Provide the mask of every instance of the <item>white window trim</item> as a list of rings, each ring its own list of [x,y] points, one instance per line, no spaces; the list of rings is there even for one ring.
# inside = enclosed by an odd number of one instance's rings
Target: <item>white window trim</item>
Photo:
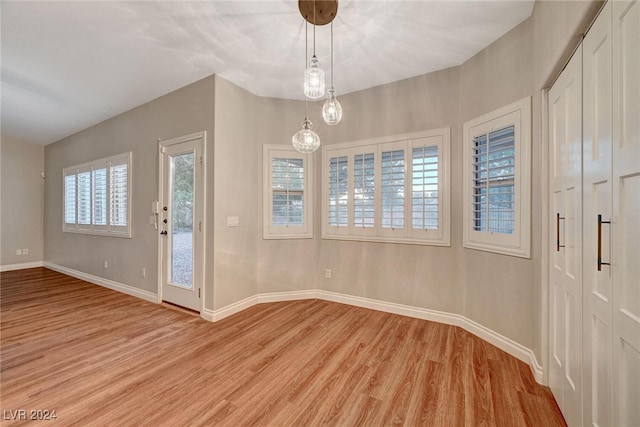
[[[450,246],[450,169],[450,127],[431,130],[323,146],[322,151],[322,238],[327,239],[395,243],[440,246]],[[381,199],[380,176],[380,154],[387,149],[401,147],[405,148],[405,159],[410,159],[413,147],[420,146],[416,142],[426,138],[440,138],[440,142],[427,144],[438,146],[439,160],[438,192],[439,196],[439,226],[437,230],[425,230],[418,235],[418,231],[412,229],[410,203],[405,203],[405,228],[391,230],[381,228],[380,203]],[[364,229],[353,226],[354,203],[348,204],[348,225],[344,227],[329,226],[328,180],[329,176],[328,163],[332,157],[348,156],[349,179],[348,184],[348,193],[350,197],[353,193],[353,160],[356,154],[370,153],[375,152],[375,175],[376,179],[375,196],[375,227]],[[405,161],[405,189],[411,188],[412,178],[409,161]]]
[[[531,97],[530,96],[464,123],[463,130],[463,246],[468,248],[525,258],[530,258],[531,248],[531,137]],[[473,176],[471,168],[473,153],[473,139],[477,136],[513,124],[515,128],[515,198],[514,233],[510,235],[496,233],[476,231],[474,227],[474,219],[471,213],[473,208]]]
[[[62,231],[72,233],[87,234],[105,236],[127,238],[131,238],[131,232],[132,228],[131,223],[132,191],[132,152],[128,152],[122,154],[100,159],[94,161],[68,167],[63,169],[62,178],[62,191],[63,195],[62,206]],[[112,226],[110,223],[111,218],[110,211],[110,173],[107,172],[107,203],[106,211],[107,225],[97,225],[93,224],[94,209],[92,202],[90,208],[91,214],[91,224],[78,224],[78,217],[79,213],[77,191],[78,193],[78,184],[76,179],[76,220],[75,224],[66,223],[66,193],[65,178],[70,175],[76,175],[80,172],[91,172],[95,169],[102,169],[106,166],[108,171],[112,164],[117,165],[127,163],[127,226]],[[91,195],[92,201],[94,196],[92,188]]]
[[[272,144],[263,144],[263,239],[267,240],[272,239],[306,239],[313,238],[313,198],[310,196],[313,188],[313,164],[311,154],[300,153],[291,146]],[[304,187],[303,191],[304,209],[303,226],[276,226],[272,225],[273,213],[272,158],[295,158],[303,160],[304,174]]]

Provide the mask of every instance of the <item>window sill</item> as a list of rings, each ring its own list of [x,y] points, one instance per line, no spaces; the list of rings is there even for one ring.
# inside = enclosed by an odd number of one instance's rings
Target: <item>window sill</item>
[[[450,242],[443,239],[431,239],[429,240],[413,238],[398,238],[374,236],[370,236],[366,237],[362,236],[351,236],[337,235],[323,234],[321,239],[330,240],[337,240],[356,241],[382,243],[405,244],[427,246],[432,246],[451,247]]]

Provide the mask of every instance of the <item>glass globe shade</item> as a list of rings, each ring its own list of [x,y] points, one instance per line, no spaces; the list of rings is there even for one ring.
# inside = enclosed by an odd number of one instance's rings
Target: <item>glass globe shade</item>
[[[292,144],[295,149],[299,152],[304,153],[310,153],[315,151],[319,148],[320,144],[320,139],[318,135],[312,130],[312,123],[306,116],[302,124],[302,129],[295,134],[292,138]]]
[[[337,99],[335,95],[335,91],[332,87],[328,92],[328,97],[323,106],[322,111],[323,119],[327,125],[337,125],[341,121],[342,117],[342,109],[341,105]]]
[[[319,66],[318,58],[314,55],[310,61],[308,67],[305,71],[304,86],[304,92],[307,97],[314,99],[321,98],[325,92],[324,71]]]

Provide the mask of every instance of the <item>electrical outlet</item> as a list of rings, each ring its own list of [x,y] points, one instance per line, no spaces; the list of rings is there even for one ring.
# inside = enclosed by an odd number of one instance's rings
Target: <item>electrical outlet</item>
[[[104,260],[104,265],[103,263],[104,269],[106,269],[108,268],[108,261],[106,260]]]
[[[24,255],[28,255],[29,254],[29,250],[30,249],[26,248],[22,250],[22,254]]]
[[[325,277],[326,279],[330,279],[332,277],[332,273],[331,269],[325,269]]]
[[[16,255],[22,255],[22,250],[20,249],[16,249]]]

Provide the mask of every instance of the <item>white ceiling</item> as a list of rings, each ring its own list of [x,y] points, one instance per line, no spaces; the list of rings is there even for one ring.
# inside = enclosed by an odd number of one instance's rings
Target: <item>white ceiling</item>
[[[305,28],[296,0],[248,1],[144,1],[130,2],[54,1],[32,2],[2,0],[0,5],[1,21],[2,112],[2,133],[34,143],[48,144],[207,76],[217,74],[257,95],[302,100]],[[534,1],[390,1],[340,0],[338,14],[334,22],[335,86],[338,95],[395,81],[461,64],[529,16]],[[329,79],[329,25],[317,28],[317,55]]]

